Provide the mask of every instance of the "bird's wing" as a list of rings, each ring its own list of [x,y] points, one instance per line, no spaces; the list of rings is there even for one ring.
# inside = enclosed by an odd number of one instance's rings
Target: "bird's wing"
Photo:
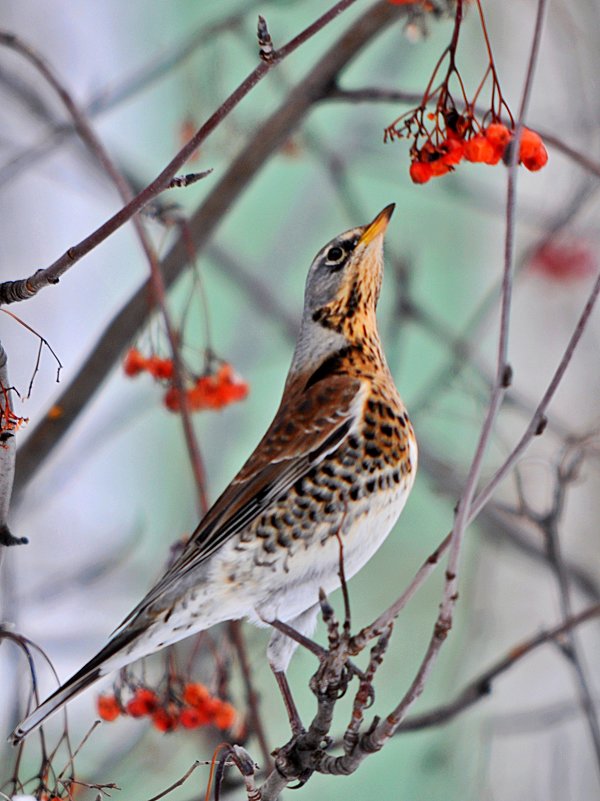
[[[364,396],[362,381],[343,375],[335,375],[307,386],[306,377],[287,388],[275,418],[258,446],[237,475],[214,504],[195,530],[182,552],[159,581],[117,629],[119,631],[140,613],[147,609],[172,588],[185,574],[194,569],[212,555],[222,544],[245,528],[275,500],[283,495],[305,474],[328,454],[334,451],[353,429],[361,413]]]

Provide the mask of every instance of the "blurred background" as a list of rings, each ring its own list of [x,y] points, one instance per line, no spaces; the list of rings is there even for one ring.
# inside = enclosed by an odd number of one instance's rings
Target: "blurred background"
[[[350,586],[354,628],[366,624],[398,595],[452,526],[453,513],[479,432],[494,375],[506,212],[506,169],[470,163],[422,187],[411,183],[407,142],[383,143],[383,131],[410,104],[337,100],[317,102],[258,170],[247,156],[252,178],[228,203],[191,272],[185,269],[169,295],[169,310],[182,331],[184,359],[200,373],[208,345],[250,385],[246,401],[192,416],[213,501],[261,438],[279,403],[300,316],[306,272],[316,251],[344,229],[365,223],[391,201],[397,205],[387,236],[386,276],[380,306],[380,328],[391,370],[413,420],[423,456],[416,486],[394,533]],[[10,528],[31,543],[5,552],[1,567],[1,620],[45,649],[62,681],[88,659],[162,571],[172,544],[195,529],[200,510],[179,416],[164,409],[163,390],[146,375],[128,379],[121,366],[127,348],[169,353],[163,326],[158,316],[113,343],[121,357],[106,364],[88,403],[47,457],[37,425],[65,411],[55,406],[119,311],[148,277],[148,266],[131,225],[126,225],[71,269],[61,283],[10,309],[49,342],[64,366],[56,384],[56,363],[46,349],[27,402],[15,401],[15,412],[30,419],[17,440],[28,461],[18,471]],[[190,0],[81,3],[3,0],[0,27],[25,39],[52,65],[134,187],[146,185],[257,63],[256,18],[262,12],[279,47],[325,11],[320,0]],[[600,317],[596,310],[550,410],[548,426],[466,536],[456,625],[415,711],[422,712],[452,700],[465,685],[522,640],[562,620],[566,595],[574,612],[599,599],[599,475]],[[559,361],[598,271],[599,59],[600,10],[592,0],[549,4],[526,124],[563,142],[592,163],[584,166],[548,141],[549,165],[537,174],[519,169],[514,297],[509,357],[515,376],[488,452],[484,474],[490,476],[521,436]],[[581,677],[559,646],[549,643],[502,675],[487,698],[446,725],[400,735],[349,779],[314,776],[299,793],[304,797],[437,800],[589,799],[598,794],[600,767],[590,730],[597,712],[581,710]],[[122,207],[116,191],[86,149],[70,131],[62,105],[33,68],[10,49],[0,51],[0,278],[22,278],[52,261]],[[259,127],[371,3],[360,0],[267,76],[209,138],[184,171],[214,170],[208,178],[160,197],[164,219],[191,216],[205,201]],[[91,783],[117,782],[124,798],[149,799],[181,776],[195,759],[211,759],[218,731],[160,733],[145,721],[120,720],[97,729],[76,759],[77,776]],[[452,30],[452,17],[399,12],[398,20],[370,40],[339,77],[340,86],[422,93]],[[373,714],[386,715],[407,689],[430,638],[442,590],[442,567],[402,613],[378,680]],[[503,94],[517,114],[534,26],[536,3],[483,4]],[[288,740],[287,720],[264,656],[268,633],[244,626],[250,665],[260,696],[270,748]],[[0,649],[0,726],[8,733],[25,705],[29,686],[24,655],[6,641]],[[26,396],[39,341],[4,314],[0,326],[11,383]],[[476,8],[470,4],[461,33],[459,65],[468,93],[473,94],[488,63]],[[598,701],[599,625],[593,621],[575,633],[578,660],[591,696]],[[303,718],[315,712],[307,681],[317,665],[312,655],[299,650],[289,671]],[[70,736],[77,744],[97,715],[93,689],[69,705]],[[180,229],[156,219],[156,208],[143,219],[161,256],[166,256]],[[201,798],[209,769],[201,768],[172,798]],[[37,743],[31,742],[18,768],[22,780],[38,771]],[[231,703],[243,709],[243,690],[232,654]],[[0,744],[1,783],[13,776],[13,751]],[[40,660],[39,691],[43,697],[56,685]],[[552,559],[548,514],[563,558]],[[340,703],[337,731],[342,732],[350,712]],[[48,725],[48,738],[62,729],[60,719]],[[247,746],[258,763],[261,755],[252,739]]]

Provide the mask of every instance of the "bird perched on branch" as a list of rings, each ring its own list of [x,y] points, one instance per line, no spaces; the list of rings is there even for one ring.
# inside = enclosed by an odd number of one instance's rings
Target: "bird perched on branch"
[[[317,619],[320,588],[328,593],[340,586],[340,552],[347,579],[357,572],[378,549],[397,520],[413,484],[417,461],[417,448],[412,426],[386,363],[376,325],[376,309],[383,273],[383,240],[394,206],[389,204],[370,224],[345,231],[319,251],[309,269],[301,327],[280,405],[273,422],[248,461],[205,516],[179,556],[94,657],[34,711],[15,729],[11,740],[16,744],[59,708],[100,677],[189,636],[226,620],[245,618],[261,626],[278,619],[308,637]],[[300,725],[284,674],[297,643],[281,631],[274,628],[268,647],[268,658],[284,696],[293,729]]]

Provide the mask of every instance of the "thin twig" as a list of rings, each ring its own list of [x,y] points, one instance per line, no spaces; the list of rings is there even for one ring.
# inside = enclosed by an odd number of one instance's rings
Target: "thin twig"
[[[35,378],[40,366],[42,348],[46,347],[49,351],[57,363],[56,382],[60,382],[60,374],[63,366],[57,354],[48,341],[32,327],[14,313],[6,309],[0,309],[3,313],[8,315],[36,337],[39,341],[38,353],[32,374],[29,383],[25,400],[30,398]]]
[[[269,62],[262,61],[234,91],[186,144],[181,149],[157,177],[107,221],[77,244],[71,247],[48,267],[40,269],[27,278],[0,284],[0,304],[12,303],[33,297],[40,289],[58,283],[60,277],[78,261],[126,223],[155,197],[166,189],[175,174],[215,129],[253,88],[264,78],[268,71],[287,57],[357,0],[339,0],[331,8],[275,53]],[[0,30],[0,43],[11,47],[18,46],[16,37],[8,32]]]
[[[189,777],[203,762],[196,760],[181,778],[179,779],[160,793],[147,800],[149,801],[157,801],[170,793],[185,783]]]
[[[535,436],[547,407],[555,393],[584,331],[594,305],[600,291],[600,274],[555,373],[524,435],[507,459],[473,501],[467,523],[471,522],[480,513],[500,482],[512,469]],[[425,561],[404,593],[368,627],[356,636],[361,643],[383,629],[384,625],[396,616],[417,591],[437,565],[440,557],[449,547],[452,535],[448,535],[429,558]],[[434,636],[439,637],[443,642],[444,630],[436,630]],[[433,658],[433,652],[428,651],[428,658]]]
[[[382,88],[378,86],[349,89],[343,88],[335,84],[323,99],[325,101],[356,103],[401,103],[411,106],[417,106],[422,100],[422,93],[418,94],[391,88]],[[580,150],[566,143],[562,138],[551,131],[535,125],[533,127],[539,134],[545,142],[579,165],[587,172],[600,178],[600,163],[587,155]],[[478,107],[474,108],[477,113],[484,112]]]
[[[505,672],[543,644],[556,640],[567,632],[600,615],[600,604],[596,604],[562,622],[553,628],[544,630],[533,636],[522,641],[465,687],[453,702],[442,706],[421,715],[408,718],[395,729],[397,733],[413,731],[447,722],[489,694],[492,683],[499,675]],[[348,775],[354,772],[368,756],[381,748],[381,744],[374,737],[376,727],[373,732],[369,732],[359,739],[353,751],[341,756],[323,755],[319,761],[319,772],[337,775]]]
[[[256,131],[190,220],[190,227],[198,254],[206,246],[221,219],[234,204],[257,172],[308,112],[316,100],[326,93],[331,81],[359,50],[396,20],[406,10],[381,1],[361,15],[325,53],[279,107]],[[133,294],[100,336],[94,348],[71,383],[55,402],[64,412],[61,418],[50,420],[47,416],[40,420],[20,449],[14,493],[18,496],[81,413],[138,329],[144,324],[151,310],[148,303],[149,287],[147,282]],[[188,251],[181,235],[163,262],[162,269],[166,288],[171,286],[188,262]]]
[[[100,88],[84,107],[84,112],[87,118],[93,118],[117,107],[147,89],[191,56],[205,43],[211,41],[220,33],[238,28],[242,23],[243,15],[260,4],[260,0],[245,0],[234,12],[208,25],[203,25],[157,56],[154,56],[118,83]],[[53,152],[65,141],[74,136],[75,128],[70,122],[56,123],[40,142],[19,151],[0,167],[0,187],[26,170],[33,168],[45,157]],[[34,110],[45,123],[52,118],[42,98],[29,100],[29,92],[26,99],[29,108]]]
[[[550,403],[554,396],[571,361],[578,344],[583,334],[600,293],[600,272],[599,272],[586,303],[563,355],[548,386],[520,440],[509,455],[473,501],[472,508],[472,515],[476,516],[494,493],[497,487],[512,470],[532,440],[543,432],[545,426],[546,412]]]
[[[555,574],[559,590],[562,614],[564,619],[570,619],[573,613],[568,573],[563,558],[559,530],[559,526],[563,511],[568,487],[577,477],[582,458],[581,450],[565,453],[556,469],[555,485],[551,508],[544,514],[535,514],[532,510],[528,510],[528,517],[535,523],[545,536],[548,560]],[[589,682],[583,664],[583,656],[576,633],[571,630],[565,635],[565,641],[560,644],[560,648],[572,667],[576,680],[580,706],[586,719],[596,759],[596,766],[600,770],[600,727]]]
[[[229,622],[229,631],[232,642],[237,652],[243,680],[244,682],[251,729],[257,738],[263,761],[263,768],[268,771],[272,765],[270,750],[267,741],[261,714],[259,696],[255,688],[247,653],[246,645],[240,621]]]
[[[407,718],[397,729],[397,734],[414,731],[448,722],[461,713],[491,693],[493,681],[543,644],[555,641],[582,624],[600,615],[600,604],[595,604],[578,614],[569,617],[553,628],[545,630],[525,640],[509,649],[507,653],[475,678],[450,702],[425,713]]]
[[[458,506],[450,541],[443,597],[428,647],[414,679],[405,695],[392,711],[376,728],[369,739],[370,747],[377,750],[390,738],[408,710],[420,695],[452,625],[453,612],[458,596],[458,570],[461,547],[465,530],[472,517],[472,506],[487,447],[506,387],[510,384],[510,369],[507,361],[510,309],[512,290],[512,275],[515,217],[515,185],[518,149],[514,147],[508,172],[505,244],[496,379],[471,465]],[[541,21],[545,10],[546,0],[538,0],[537,18],[527,73],[525,77],[523,94],[517,126],[517,140],[527,106],[542,29]]]
[[[132,221],[150,267],[150,280],[155,300],[160,309],[172,354],[174,370],[173,380],[181,399],[181,418],[188,452],[197,488],[201,513],[205,514],[209,507],[206,487],[206,475],[202,458],[193,428],[189,406],[184,389],[184,381],[179,350],[180,344],[168,311],[165,285],[162,276],[158,257],[139,215],[134,214]],[[131,188],[81,110],[47,62],[25,42],[13,34],[7,34],[0,31],[0,44],[4,44],[19,53],[34,66],[57,93],[73,121],[77,131],[85,145],[99,162],[117,189],[122,200],[129,204],[133,198]]]

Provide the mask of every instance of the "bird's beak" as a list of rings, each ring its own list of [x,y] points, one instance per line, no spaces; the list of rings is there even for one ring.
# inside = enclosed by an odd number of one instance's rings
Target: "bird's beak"
[[[363,245],[367,245],[380,235],[384,234],[387,228],[390,219],[395,208],[395,204],[392,203],[384,208],[364,230],[357,244],[358,246]]]

